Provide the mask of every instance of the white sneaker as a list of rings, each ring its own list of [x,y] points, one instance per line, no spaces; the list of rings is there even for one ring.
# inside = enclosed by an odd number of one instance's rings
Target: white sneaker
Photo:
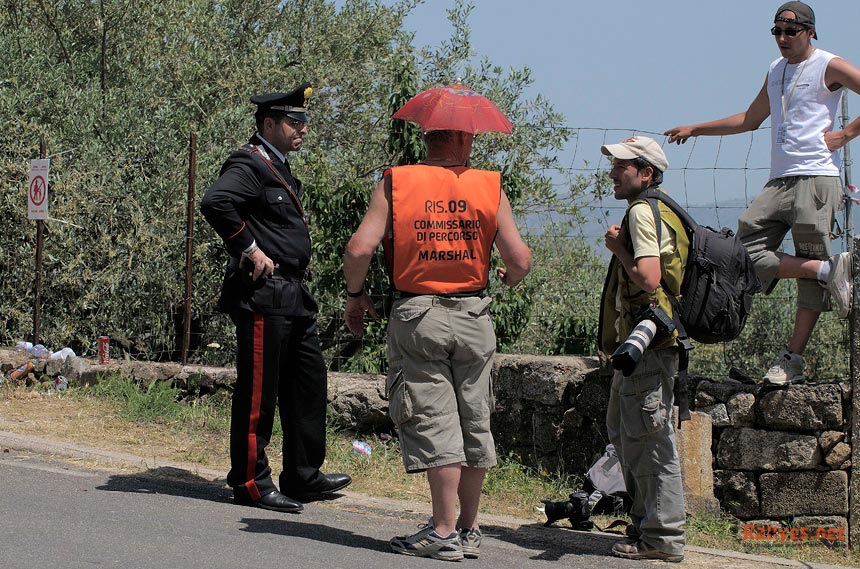
[[[783,350],[776,358],[771,366],[763,378],[763,383],[766,385],[783,386],[794,383],[802,383],[805,379],[803,374],[804,364],[802,355],[790,353],[788,350]]]
[[[831,297],[831,302],[832,306],[837,312],[840,318],[846,318],[850,312],[852,297],[852,256],[847,251],[829,258],[830,270],[826,287]]]

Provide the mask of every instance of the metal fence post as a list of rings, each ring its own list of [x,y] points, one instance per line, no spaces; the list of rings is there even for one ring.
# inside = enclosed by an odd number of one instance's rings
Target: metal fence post
[[[845,244],[847,252],[853,252],[854,229],[853,224],[852,207],[853,203],[851,199],[845,199]],[[843,146],[843,169],[844,183],[846,188],[851,187],[851,168],[850,143]],[[841,110],[842,114],[841,118],[843,130],[848,125],[849,119],[847,101],[847,95],[843,95],[841,102]]]
[[[860,368],[857,364],[857,355],[860,351],[860,327],[858,321],[860,294],[860,272],[855,269],[853,276],[852,310],[849,318],[850,353],[851,416],[849,418],[850,439],[852,452],[849,485],[849,544],[851,548],[857,548],[860,544]],[[860,250],[855,237],[853,245],[852,260],[853,267],[858,267]]]
[[[186,252],[185,287],[184,325],[182,347],[181,361],[183,365],[187,364],[187,359],[190,342],[191,316],[192,285],[193,228],[196,173],[196,149],[197,137],[196,133],[192,131],[189,141],[189,159],[186,227]]]

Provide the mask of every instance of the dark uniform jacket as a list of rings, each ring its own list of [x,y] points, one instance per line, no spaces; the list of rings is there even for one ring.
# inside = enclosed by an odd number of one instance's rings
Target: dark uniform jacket
[[[228,265],[218,307],[227,313],[236,308],[250,309],[258,312],[289,315],[308,315],[317,311],[317,306],[303,282],[305,273],[311,257],[311,242],[307,224],[299,201],[302,191],[301,182],[292,176],[289,165],[281,162],[255,134],[246,145],[231,154],[222,167],[220,177],[207,191],[201,203],[201,213],[223,240],[231,259]],[[249,267],[240,270],[241,255],[254,241],[266,255],[272,259],[278,268],[274,278],[262,278],[252,282],[248,277]]]

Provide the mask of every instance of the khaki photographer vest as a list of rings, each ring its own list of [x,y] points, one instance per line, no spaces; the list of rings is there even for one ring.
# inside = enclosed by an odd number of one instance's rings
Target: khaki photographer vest
[[[676,246],[673,252],[665,254],[661,252],[661,285],[652,293],[648,293],[638,286],[620,266],[614,254],[610,262],[602,294],[599,322],[599,349],[606,354],[612,354],[621,342],[625,340],[635,325],[635,318],[642,307],[652,303],[664,310],[669,317],[673,317],[672,305],[668,294],[672,294],[676,299],[680,299],[680,291],[689,250],[689,237],[681,220],[663,202],[658,202],[658,209],[662,222],[675,232]],[[649,349],[660,349],[676,346],[677,331],[670,337],[661,338],[653,342]],[[648,204],[647,200],[635,200],[627,209],[621,225],[623,229],[627,229],[629,209],[634,205],[641,203]],[[615,303],[619,287],[621,291],[620,303]],[[632,243],[628,241],[628,249],[632,252]]]

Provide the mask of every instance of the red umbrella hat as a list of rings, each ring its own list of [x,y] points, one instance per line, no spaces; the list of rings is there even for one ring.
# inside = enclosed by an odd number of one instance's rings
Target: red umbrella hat
[[[433,88],[420,93],[411,99],[392,115],[392,119],[401,119],[416,123],[425,131],[440,130],[454,130],[472,133],[489,132],[511,133],[514,125],[495,104],[484,96],[460,84],[453,84],[445,86]]]

